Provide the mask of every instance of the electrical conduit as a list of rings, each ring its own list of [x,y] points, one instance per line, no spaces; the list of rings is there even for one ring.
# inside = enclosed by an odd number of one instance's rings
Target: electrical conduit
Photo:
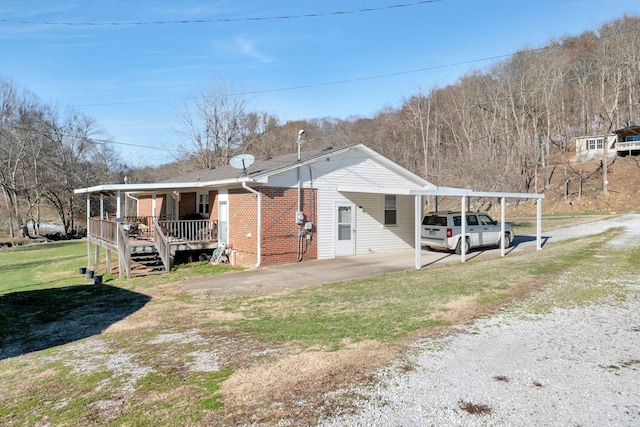
[[[256,195],[257,197],[257,246],[256,251],[257,261],[255,265],[256,268],[261,265],[261,204],[261,193],[253,189],[247,185],[245,181],[242,182],[242,187],[246,190]]]

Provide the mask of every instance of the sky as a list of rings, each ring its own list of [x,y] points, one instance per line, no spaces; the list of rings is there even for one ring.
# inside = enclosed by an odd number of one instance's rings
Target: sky
[[[486,70],[519,50],[539,47],[551,40],[597,30],[603,24],[628,14],[640,15],[639,0],[344,0],[307,1],[261,0],[143,0],[139,1],[99,0],[0,0],[0,76],[38,95],[43,102],[65,110],[70,107],[95,119],[125,162],[134,167],[162,164],[174,160],[180,140],[177,130],[185,102],[221,82],[251,100],[251,109],[276,115],[282,122],[327,117],[343,118],[370,117],[387,107],[399,107],[403,100],[419,92],[455,83],[460,77],[474,70]],[[292,152],[296,150],[296,135],[292,135]]]

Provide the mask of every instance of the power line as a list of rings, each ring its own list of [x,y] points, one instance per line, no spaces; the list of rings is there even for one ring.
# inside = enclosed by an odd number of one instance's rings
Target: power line
[[[144,26],[157,25],[180,24],[196,24],[219,23],[244,22],[255,21],[286,20],[308,18],[314,18],[374,12],[379,11],[418,6],[442,1],[444,0],[423,0],[417,2],[397,4],[377,7],[319,13],[314,13],[289,15],[237,18],[202,19],[188,20],[148,21],[112,22],[64,22],[42,21],[12,20],[0,19],[0,22],[18,24],[61,26]]]
[[[374,80],[404,75],[424,72],[470,64],[507,58],[513,56],[513,53],[494,56],[435,66],[376,75],[360,77],[349,79],[325,82],[315,83],[310,84],[277,88],[233,93],[228,96],[258,95],[262,94],[307,89],[337,85],[347,84],[365,81]],[[140,104],[162,102],[170,102],[199,99],[203,96],[194,97],[190,97],[167,99],[153,99],[133,101],[122,101],[107,103],[73,104],[77,107],[93,107],[100,106]],[[546,49],[548,48],[542,48],[529,50],[526,52],[533,52]]]

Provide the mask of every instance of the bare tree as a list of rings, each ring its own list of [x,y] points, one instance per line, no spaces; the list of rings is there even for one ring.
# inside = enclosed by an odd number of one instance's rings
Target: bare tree
[[[75,204],[74,189],[96,184],[96,168],[92,160],[96,152],[96,142],[94,141],[101,133],[94,119],[74,111],[68,111],[63,117],[57,109],[50,108],[47,112],[46,120],[47,154],[46,180],[48,184],[42,195],[56,211],[68,236],[75,228],[75,219],[81,207]]]
[[[39,139],[35,129],[39,113],[39,102],[36,96],[30,92],[25,90],[20,92],[12,82],[0,78],[0,184],[9,216],[9,228],[12,239],[16,237],[15,229],[19,230],[20,237],[28,237],[27,220],[32,217],[31,213],[34,207],[40,203],[39,195],[30,165],[33,159],[32,155],[37,148]]]
[[[192,165],[193,169],[212,168],[227,164],[229,159],[242,143],[247,130],[246,128],[249,100],[246,96],[229,84],[221,83],[214,83],[211,88],[199,94],[184,105],[183,110],[180,114],[180,126],[178,131],[183,141],[181,147],[187,154],[180,159]]]

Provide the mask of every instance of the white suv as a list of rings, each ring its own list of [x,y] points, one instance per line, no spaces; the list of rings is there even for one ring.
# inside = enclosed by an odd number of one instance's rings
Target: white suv
[[[425,215],[422,222],[421,239],[422,245],[430,249],[436,249],[455,250],[455,254],[461,254],[462,250],[461,245],[461,212],[434,212]],[[469,212],[466,216],[465,245],[465,253],[469,252],[472,248],[488,246],[500,246],[501,234],[501,225],[485,213]],[[515,236],[510,224],[505,223],[505,248],[509,247]]]

